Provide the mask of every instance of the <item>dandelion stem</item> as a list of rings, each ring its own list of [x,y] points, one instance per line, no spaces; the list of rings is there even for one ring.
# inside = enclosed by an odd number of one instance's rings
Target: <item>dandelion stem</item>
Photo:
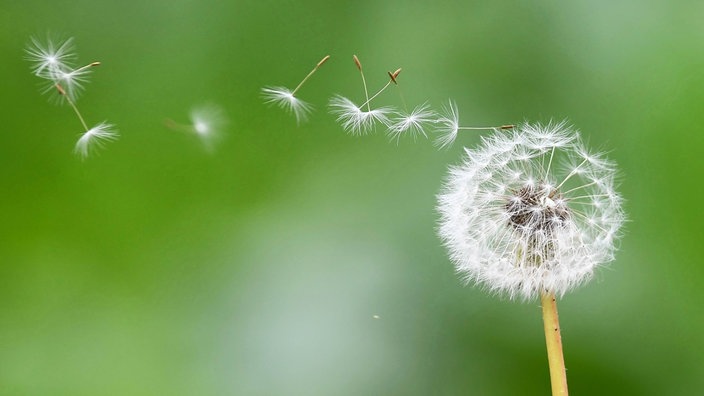
[[[316,65],[306,76],[296,87],[291,93],[292,96],[295,96],[296,93],[307,80],[330,58],[330,55],[327,55],[321,59]]]
[[[541,292],[541,301],[543,318],[547,349],[552,392],[552,396],[567,396],[568,392],[566,374],[559,323],[556,302],[555,293]]]

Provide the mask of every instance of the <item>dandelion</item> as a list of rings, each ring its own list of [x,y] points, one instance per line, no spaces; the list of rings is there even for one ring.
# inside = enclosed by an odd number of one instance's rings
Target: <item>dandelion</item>
[[[427,125],[434,123],[437,117],[436,113],[430,109],[428,104],[426,103],[415,107],[410,113],[405,114],[399,113],[398,115],[393,121],[387,132],[390,139],[398,141],[403,134],[409,134],[415,141],[419,135],[428,138],[425,130]]]
[[[169,119],[166,120],[166,125],[171,129],[194,135],[198,137],[209,152],[213,149],[216,142],[222,138],[223,128],[228,124],[228,120],[224,112],[220,106],[210,103],[194,107],[189,114],[190,124],[181,124]]]
[[[511,134],[497,134],[483,140],[481,147],[475,150],[467,150],[467,157],[463,164],[452,169],[444,191],[439,197],[438,208],[442,216],[440,234],[449,250],[458,272],[468,280],[478,282],[492,291],[506,293],[510,297],[534,298],[545,289],[560,296],[589,279],[597,267],[612,260],[619,229],[624,220],[620,196],[614,189],[615,165],[600,155],[590,153],[583,145],[578,134],[562,123],[544,126],[525,124]]]
[[[450,147],[457,138],[459,131],[464,130],[491,130],[500,129],[502,130],[514,128],[514,125],[505,125],[494,127],[476,127],[460,126],[459,119],[459,111],[455,102],[450,100],[447,106],[443,106],[443,115],[435,121],[441,126],[436,127],[436,132],[439,134],[434,143],[434,144],[441,149]]]
[[[361,63],[355,54],[353,60],[360,73],[363,85],[366,101],[359,106],[349,99],[340,95],[333,96],[329,102],[330,112],[337,117],[337,121],[342,124],[343,129],[354,135],[364,135],[374,130],[376,124],[380,123],[389,128],[390,122],[389,116],[393,109],[389,107],[381,107],[372,109],[371,105],[371,101],[377,97],[392,83],[397,83],[397,78],[402,69],[398,69],[394,72],[388,72],[390,79],[384,86],[369,98],[366,81]],[[365,106],[367,110],[363,110]]]
[[[308,115],[312,110],[312,106],[308,103],[296,97],[296,93],[311,76],[331,57],[326,54],[296,87],[293,91],[285,87],[266,87],[262,88],[262,97],[266,103],[277,105],[295,116],[298,123],[306,120]]]
[[[457,272],[467,280],[481,285],[492,292],[503,294],[511,298],[533,299],[540,296],[543,306],[547,339],[554,387],[560,376],[559,363],[553,374],[553,358],[558,355],[559,335],[555,298],[588,281],[596,269],[614,258],[620,228],[624,221],[621,196],[615,191],[616,166],[602,155],[588,152],[578,134],[563,122],[546,126],[525,124],[510,133],[496,134],[485,139],[478,149],[466,150],[466,158],[461,165],[451,169],[443,191],[438,198],[438,210],[441,215],[439,233],[449,251]],[[561,375],[564,380],[564,360]],[[561,346],[558,360],[562,360]]]
[[[84,132],[77,142],[74,148],[74,152],[82,158],[85,159],[98,148],[101,148],[107,142],[113,141],[117,139],[119,135],[114,126],[105,122],[103,122]]]
[[[31,38],[31,44],[26,48],[27,58],[32,64],[31,68],[32,73],[46,81],[43,93],[57,93],[59,102],[68,103],[78,118],[85,132],[81,136],[75,145],[74,152],[84,159],[97,148],[103,146],[105,142],[117,139],[118,134],[113,125],[103,122],[89,129],[76,104],[77,97],[84,88],[88,75],[93,67],[99,66],[100,62],[93,62],[77,68],[71,63],[76,56],[72,38],[57,42],[50,38],[44,43],[35,38]]]

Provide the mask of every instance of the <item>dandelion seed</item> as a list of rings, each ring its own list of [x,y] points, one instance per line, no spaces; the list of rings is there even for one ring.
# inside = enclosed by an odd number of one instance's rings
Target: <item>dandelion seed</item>
[[[384,107],[364,111],[352,101],[342,96],[337,95],[331,98],[329,105],[331,113],[337,116],[337,121],[341,123],[343,129],[353,135],[364,135],[373,131],[378,122],[386,126],[390,125],[389,115],[393,110],[392,108]]]
[[[196,107],[191,111],[190,116],[193,126],[194,131],[200,136],[207,138],[211,138],[221,133],[221,129],[227,122],[221,107],[211,104],[202,106]]]
[[[491,291],[525,299],[532,299],[542,293],[560,295],[589,280],[596,268],[613,259],[620,228],[625,218],[621,205],[622,199],[614,189],[615,165],[601,155],[589,153],[584,147],[578,134],[563,123],[544,126],[526,124],[511,132],[498,134],[483,139],[482,145],[474,150],[466,150],[467,157],[462,164],[451,169],[443,191],[438,198],[438,210],[441,215],[439,233],[458,272],[467,280],[482,285]]]
[[[103,122],[84,132],[77,142],[73,151],[83,159],[87,158],[98,149],[103,147],[105,143],[116,140],[119,136],[118,132],[114,127],[114,126],[105,122]]]
[[[227,125],[228,121],[223,111],[219,106],[212,104],[209,104],[196,107],[191,111],[190,116],[193,129],[208,150],[214,149],[214,144],[222,138],[222,129]]]
[[[393,108],[387,107],[371,108],[371,101],[380,95],[392,82],[396,84],[396,79],[401,69],[389,74],[390,80],[378,91],[369,98],[366,82],[361,63],[355,54],[352,59],[360,72],[363,85],[366,101],[359,106],[346,97],[339,95],[333,96],[329,102],[330,112],[337,117],[337,121],[341,123],[344,130],[354,135],[362,135],[373,132],[377,123],[383,124],[387,128],[391,125],[389,116],[393,112]],[[362,109],[366,106],[366,110]]]
[[[169,119],[166,120],[166,125],[171,129],[194,135],[200,139],[208,151],[213,151],[215,144],[223,137],[223,128],[228,124],[228,120],[224,112],[221,107],[215,104],[210,103],[194,107],[189,114],[190,124],[181,124]]]
[[[363,85],[366,100],[359,108],[366,106],[368,113],[372,111],[370,103],[390,86],[391,83],[397,84],[397,79],[402,69],[397,69],[394,73],[388,72],[389,77],[389,81],[379,90],[371,97],[369,97],[368,92],[365,76],[363,70],[362,65],[357,56],[353,54],[353,60],[360,73]]]
[[[298,123],[305,121],[312,110],[312,106],[308,103],[296,97],[296,93],[311,76],[331,57],[326,54],[296,87],[293,91],[285,87],[266,87],[262,88],[262,97],[266,103],[276,105],[282,108],[295,116]]]
[[[461,130],[501,130],[512,129],[515,125],[505,125],[494,127],[470,127],[460,126],[459,121],[459,111],[455,102],[450,100],[447,106],[443,106],[442,116],[436,120],[436,123],[441,125],[435,128],[438,136],[433,143],[440,149],[448,148],[453,144]]]
[[[435,112],[430,109],[428,104],[423,104],[416,107],[408,114],[399,114],[393,121],[387,132],[390,139],[398,142],[401,136],[408,133],[415,141],[420,136],[427,137],[425,130],[426,126],[435,122],[437,116]]]

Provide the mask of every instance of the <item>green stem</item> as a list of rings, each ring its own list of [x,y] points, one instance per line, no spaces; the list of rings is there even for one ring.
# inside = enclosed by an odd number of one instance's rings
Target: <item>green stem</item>
[[[552,391],[553,396],[559,395],[562,396],[567,396],[568,392],[565,366],[563,354],[561,336],[556,301],[554,293],[543,292],[541,295],[541,301],[543,318],[547,349]]]

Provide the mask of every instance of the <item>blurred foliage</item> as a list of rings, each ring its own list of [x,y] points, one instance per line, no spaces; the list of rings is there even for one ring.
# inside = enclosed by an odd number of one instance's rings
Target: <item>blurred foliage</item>
[[[548,370],[538,304],[505,301],[461,284],[435,234],[435,197],[448,166],[459,161],[463,145],[476,144],[480,135],[463,135],[452,150],[437,152],[428,141],[389,143],[383,135],[348,137],[324,109],[331,94],[362,95],[352,55],[362,59],[371,88],[384,84],[387,70],[403,67],[399,86],[409,104],[457,100],[464,124],[489,125],[568,118],[594,147],[603,148],[620,165],[630,221],[617,259],[588,285],[566,296],[560,305],[569,381],[573,394],[634,395],[694,394],[704,390],[703,213],[699,205],[704,167],[701,105],[704,101],[704,3],[643,1],[608,2],[348,1],[35,1],[0,0],[0,42],[4,133],[0,134],[0,209],[0,395],[537,395],[549,393]],[[101,60],[78,104],[91,124],[106,119],[118,126],[122,138],[83,163],[70,152],[81,128],[70,109],[47,103],[23,55],[30,36],[51,31],[74,36],[80,61]],[[164,128],[164,118],[186,121],[190,107],[205,102],[219,103],[231,117],[227,137],[211,156],[195,140]],[[263,85],[295,85],[325,53],[333,57],[301,91],[300,96],[318,107],[308,123],[300,125],[279,109],[264,106],[258,92]],[[396,94],[384,94],[382,101],[398,101]]]

